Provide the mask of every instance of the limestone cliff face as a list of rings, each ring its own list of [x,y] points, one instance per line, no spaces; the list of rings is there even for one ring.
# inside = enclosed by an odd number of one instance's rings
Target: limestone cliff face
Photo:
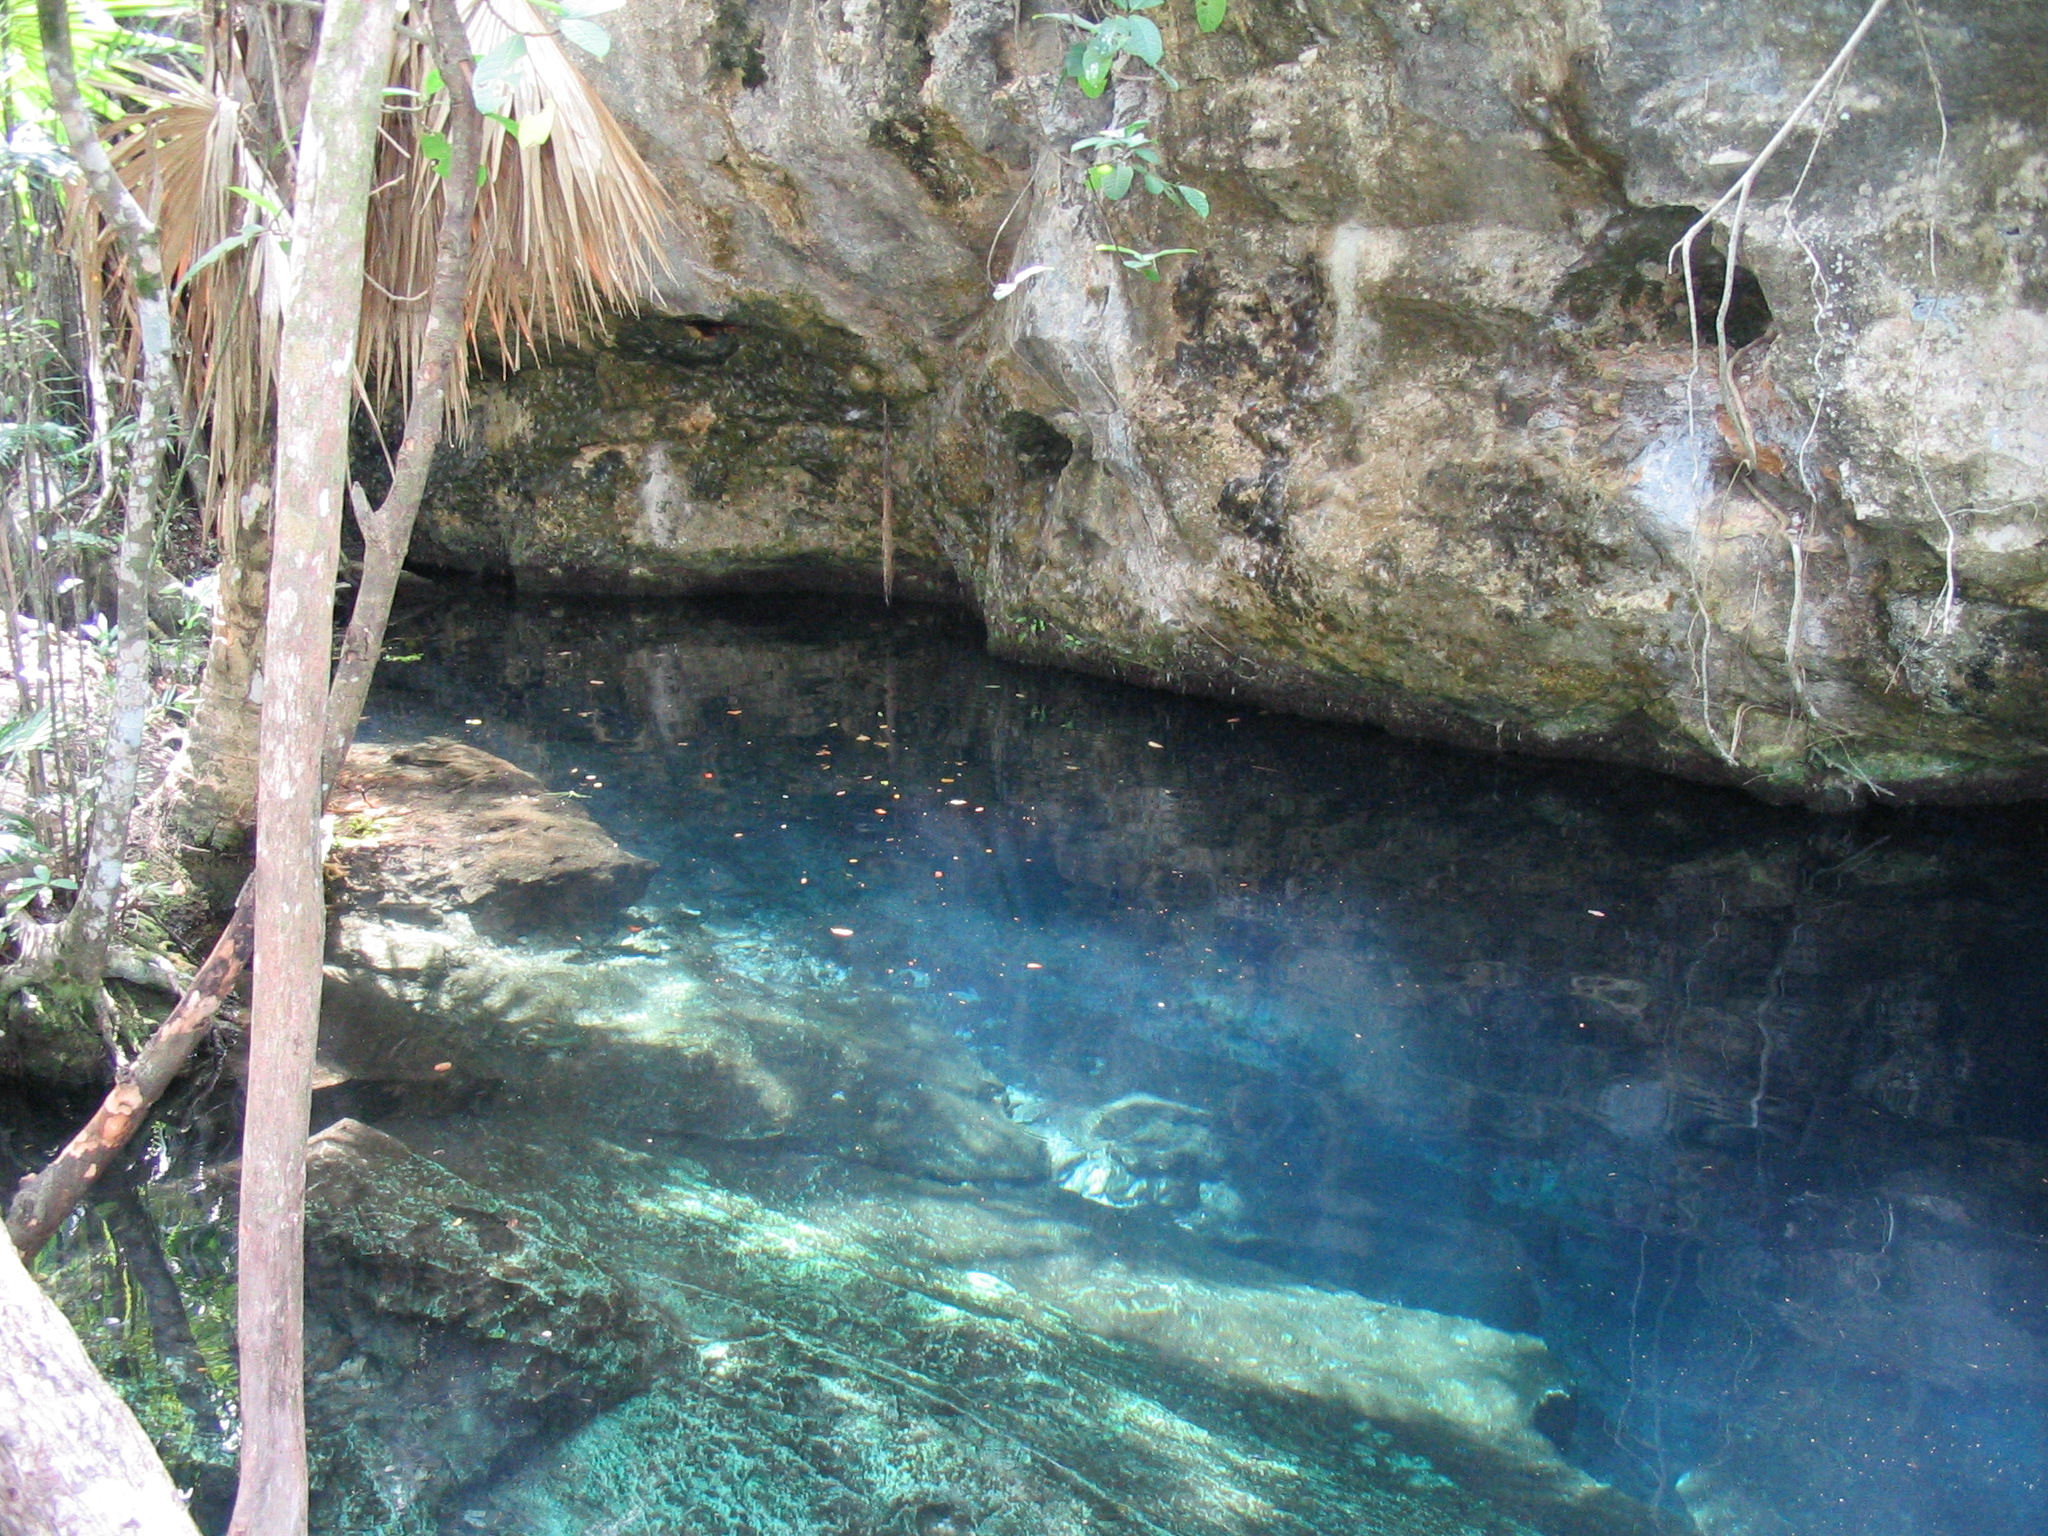
[[[1758,443],[1757,474],[1739,474],[1713,348],[1694,354],[1693,315],[1711,332],[1726,263],[1703,247],[1691,301],[1664,254],[1782,121],[1865,9],[1853,0],[1677,6],[1658,0],[1241,0],[1211,38],[1168,6],[1179,94],[1130,79],[1093,104],[1059,81],[1055,30],[991,0],[632,0],[600,82],[679,203],[673,274],[654,311],[618,324],[608,342],[482,389],[471,444],[446,467],[421,530],[420,558],[563,591],[672,592],[758,587],[877,591],[886,411],[898,592],[972,604],[1002,652],[1481,746],[1635,761],[1810,803],[2038,793],[2048,772],[2048,10],[1996,0],[1931,0],[1883,18],[1825,109],[1826,136],[1798,133],[1759,184],[1731,290],[1732,376]],[[1091,198],[1065,145],[1110,120],[1150,119],[1183,178],[1210,191],[1212,218]],[[1104,244],[1202,247],[1154,284],[1096,252]],[[997,302],[990,281],[1037,263],[1050,269]]]

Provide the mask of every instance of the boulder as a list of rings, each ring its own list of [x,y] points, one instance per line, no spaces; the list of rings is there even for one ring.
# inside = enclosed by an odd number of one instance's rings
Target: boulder
[[[606,925],[644,892],[655,863],[622,850],[575,802],[548,792],[539,780],[499,758],[462,743],[439,739],[404,745],[367,744],[354,747],[330,800],[337,824],[333,868],[339,877],[339,905],[349,908],[436,914],[461,911],[483,933],[568,932]]]
[[[507,1456],[574,1427],[645,1384],[657,1346],[657,1325],[628,1287],[561,1240],[545,1218],[493,1196],[371,1126],[346,1118],[311,1138],[307,1155],[307,1327],[309,1420],[325,1459],[318,1479],[323,1523],[345,1529],[425,1517]]]

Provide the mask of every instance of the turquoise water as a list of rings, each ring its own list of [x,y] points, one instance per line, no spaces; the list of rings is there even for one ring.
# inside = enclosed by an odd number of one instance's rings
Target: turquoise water
[[[2047,818],[2040,809],[1812,817],[1649,776],[1472,756],[990,660],[958,619],[815,600],[628,608],[469,598],[412,609],[394,632],[366,735],[463,739],[532,771],[660,870],[616,928],[499,946],[387,1016],[334,1004],[317,1120],[359,1119],[385,1182],[317,1186],[312,1382],[323,1531],[521,1536],[1029,1536],[1057,1532],[2032,1536],[2048,1528]],[[232,1441],[218,1092],[158,1137],[141,1175],[191,1310],[201,1391],[139,1350],[133,1256],[89,1223],[70,1238],[59,1289],[219,1511]]]
[[[1572,1463],[1644,1502],[1714,1530],[2019,1536],[2048,1527],[2048,1190],[2044,824],[2040,812],[1810,817],[1644,776],[1478,758],[991,661],[956,621],[815,603],[624,610],[577,605],[461,606],[414,623],[379,689],[373,735],[455,734],[532,770],[661,867],[640,914],[655,934],[702,928],[722,964],[788,990],[823,989],[960,1047],[1003,1088],[1004,1111],[1053,1144],[1057,1201],[1129,1212],[1198,1246],[1328,1288],[1540,1337],[1571,1377],[1539,1422]],[[704,1143],[681,1124],[645,1140],[782,1209],[801,1210],[782,1139]]]

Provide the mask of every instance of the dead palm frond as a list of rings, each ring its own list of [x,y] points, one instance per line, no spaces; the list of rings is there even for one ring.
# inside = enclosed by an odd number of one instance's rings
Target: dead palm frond
[[[573,63],[551,24],[528,0],[459,0],[472,48],[483,59],[524,51],[500,76],[498,109],[484,129],[483,160],[488,179],[477,201],[466,323],[472,348],[486,342],[510,368],[553,341],[580,341],[607,310],[646,298],[656,279],[669,220],[669,201],[623,131]],[[278,337],[291,286],[288,201],[248,125],[249,109],[228,82],[242,77],[231,61],[216,60],[205,81],[151,68],[133,70],[137,112],[109,128],[112,151],[121,173],[162,226],[164,260],[189,346],[187,407],[207,433],[206,489],[213,506],[233,505],[241,489],[265,473]],[[448,98],[429,91],[434,65],[422,36],[407,34],[394,57],[368,224],[366,275],[357,365],[359,388],[379,413],[403,406],[425,324],[443,194],[443,168],[431,151],[446,128]],[[79,231],[89,280],[123,281],[104,231],[81,201]],[[449,396],[459,426],[466,396],[459,376]]]
[[[187,345],[186,420],[208,427],[208,499],[232,506],[247,483],[263,473],[278,345],[291,279],[282,197],[242,132],[243,103],[186,76],[155,68],[136,68],[132,96],[144,107],[109,129],[110,155],[123,178],[157,220],[166,279],[173,287]],[[95,258],[85,263],[89,280],[108,272],[110,234],[96,228]]]

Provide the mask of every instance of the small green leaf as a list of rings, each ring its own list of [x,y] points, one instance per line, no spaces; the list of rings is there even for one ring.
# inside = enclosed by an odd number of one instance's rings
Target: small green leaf
[[[1221,26],[1226,17],[1228,0],[1195,0],[1195,11],[1199,30],[1204,33],[1212,33]]]
[[[515,131],[515,137],[521,149],[537,149],[547,142],[552,132],[556,116],[554,103],[549,101],[536,113],[519,121]]]
[[[1123,17],[1125,38],[1123,49],[1150,65],[1159,66],[1164,54],[1164,42],[1158,26],[1148,18],[1141,16]]]
[[[1071,45],[1067,53],[1063,71],[1066,78],[1079,79],[1086,52],[1086,46],[1084,42],[1077,41]]]
[[[1157,166],[1163,163],[1163,158],[1157,150],[1149,147],[1139,147],[1134,151],[1136,158],[1149,165]]]
[[[1177,189],[1183,201],[1198,217],[1207,219],[1210,209],[1210,203],[1205,191],[1181,183]]]
[[[1105,161],[1095,164],[1088,169],[1085,179],[1086,184],[1091,191],[1100,192],[1109,175],[1116,167],[1114,163]]]
[[[1180,81],[1173,75],[1162,67],[1154,65],[1155,71],[1161,81],[1169,91],[1177,92],[1183,88]]]
[[[275,197],[263,191],[239,186],[230,186],[229,191],[253,204],[274,218],[282,217],[285,211],[280,201]]]
[[[557,23],[562,38],[601,60],[607,57],[613,42],[607,29],[597,23],[570,16],[566,16]]]
[[[1134,177],[1133,168],[1127,164],[1115,164],[1110,169],[1109,175],[1104,178],[1100,190],[1104,197],[1112,201],[1120,200],[1130,192]]]
[[[431,97],[445,89],[445,80],[439,67],[430,67],[421,85],[421,94]]]
[[[1155,195],[1165,194],[1168,190],[1168,184],[1156,174],[1146,171],[1143,175],[1143,183],[1147,191]]]
[[[176,289],[181,292],[198,275],[219,260],[253,243],[266,232],[266,225],[252,225],[217,242],[193,262],[179,281]]]
[[[434,164],[437,174],[444,178],[450,175],[452,166],[452,147],[446,135],[435,132],[426,132],[420,136],[420,148],[423,155]]]

